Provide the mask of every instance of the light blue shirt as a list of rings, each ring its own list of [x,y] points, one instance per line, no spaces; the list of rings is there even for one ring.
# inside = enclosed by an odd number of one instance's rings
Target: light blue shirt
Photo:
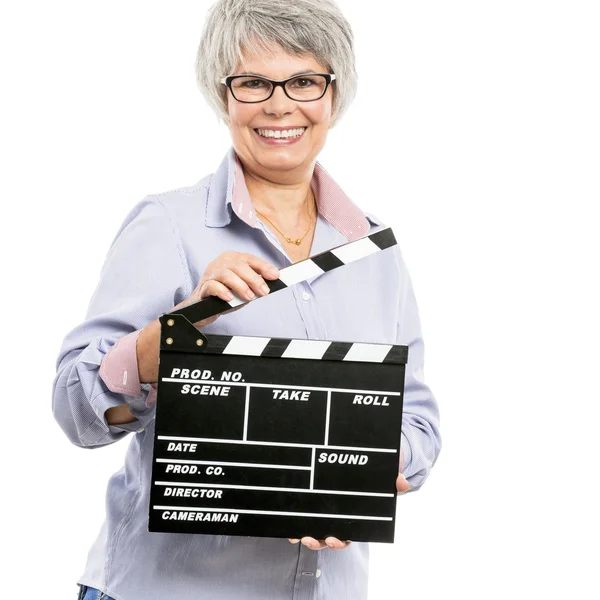
[[[101,362],[120,337],[144,327],[191,295],[209,262],[228,249],[253,254],[282,268],[292,263],[280,243],[259,219],[254,228],[237,216],[231,204],[235,165],[235,153],[231,147],[217,171],[192,186],[146,197],[132,208],[111,244],[84,321],[67,334],[58,354],[53,391],[53,415],[72,443],[83,448],[96,448],[130,436],[124,466],[108,480],[106,519],[88,555],[86,567],[78,582],[99,589],[118,600],[239,600],[331,600],[367,598],[369,543],[352,542],[345,550],[315,550],[277,538],[155,533],[147,532],[153,446],[155,405],[145,406],[150,384],[142,384],[142,397],[111,392],[98,373]],[[404,455],[404,474],[414,492],[424,483],[441,450],[437,401],[423,379],[424,349],[420,321],[411,279],[398,245],[252,302],[239,310],[220,317],[202,331],[218,334],[296,338],[406,345],[410,347],[405,379],[401,444]],[[348,238],[320,214],[316,224],[311,255],[348,242]],[[137,420],[129,424],[109,425],[104,416],[106,409],[126,403]],[[386,226],[374,216],[365,212],[372,233]]]

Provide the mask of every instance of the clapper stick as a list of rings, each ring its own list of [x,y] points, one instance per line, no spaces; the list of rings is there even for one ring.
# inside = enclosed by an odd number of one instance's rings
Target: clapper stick
[[[320,253],[291,265],[280,270],[280,277],[275,280],[265,280],[271,293],[284,289],[293,285],[393,246],[398,244],[390,227]],[[235,307],[260,299],[245,300],[234,294],[234,299],[227,301],[215,296],[211,296],[162,316],[169,317],[175,315],[181,315],[185,317],[192,323],[220,314]]]

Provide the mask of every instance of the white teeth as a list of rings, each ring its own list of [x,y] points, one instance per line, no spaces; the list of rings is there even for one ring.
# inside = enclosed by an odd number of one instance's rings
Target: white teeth
[[[258,133],[263,137],[276,138],[283,138],[298,137],[303,134],[306,128],[299,128],[287,130],[277,130],[261,129],[257,129]]]

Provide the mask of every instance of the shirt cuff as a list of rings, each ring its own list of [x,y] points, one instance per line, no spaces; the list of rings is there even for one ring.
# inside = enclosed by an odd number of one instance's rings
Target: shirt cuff
[[[139,378],[139,374],[137,358],[137,338],[142,330],[136,330],[126,335],[122,336],[110,350],[106,354],[101,362],[99,372],[100,376],[110,391],[137,397],[143,396]]]
[[[142,384],[141,387],[147,390],[148,394],[145,401],[146,408],[151,408],[155,404],[157,395],[157,383],[152,383],[150,384]]]

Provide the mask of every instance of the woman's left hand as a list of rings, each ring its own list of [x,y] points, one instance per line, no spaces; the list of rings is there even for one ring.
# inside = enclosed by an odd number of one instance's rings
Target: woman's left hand
[[[289,542],[294,544],[301,542],[310,549],[315,550],[319,550],[327,547],[334,550],[341,550],[347,548],[351,543],[351,541],[347,541],[343,542],[334,537],[329,537],[324,540],[317,540],[314,538],[308,536],[301,539],[296,539],[288,538]],[[399,473],[396,482],[396,488],[399,493],[406,492],[411,486],[401,473]]]

